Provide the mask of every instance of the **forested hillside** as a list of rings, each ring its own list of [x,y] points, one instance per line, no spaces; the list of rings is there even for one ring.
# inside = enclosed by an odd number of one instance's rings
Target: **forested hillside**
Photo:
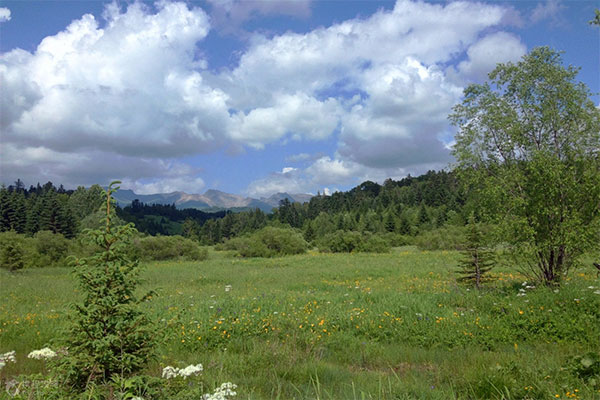
[[[285,225],[302,230],[305,239],[311,242],[339,231],[378,234],[396,235],[413,236],[442,226],[449,222],[455,225],[463,225],[465,220],[464,201],[454,174],[443,171],[431,171],[419,177],[407,177],[399,181],[388,179],[382,185],[367,181],[346,192],[337,192],[329,196],[319,194],[303,204],[293,203],[286,199],[282,200],[279,207],[270,215],[266,216],[259,210],[249,212],[229,213],[224,218],[209,220],[202,226],[190,220],[186,221],[184,235],[195,238],[205,244],[213,244],[260,229],[268,224]]]

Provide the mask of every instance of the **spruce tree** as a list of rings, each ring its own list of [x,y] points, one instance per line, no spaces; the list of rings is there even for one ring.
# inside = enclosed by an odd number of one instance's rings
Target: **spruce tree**
[[[459,269],[456,271],[459,276],[457,281],[473,285],[479,290],[485,278],[485,274],[493,267],[494,261],[494,253],[485,246],[484,235],[479,224],[475,220],[473,213],[469,218],[466,237],[465,248],[462,252],[462,258],[459,262]]]
[[[11,205],[10,204],[10,195],[8,191],[3,184],[0,188],[0,231],[5,232],[3,231],[8,231],[11,229],[10,222]]]
[[[139,308],[139,304],[149,298],[150,293],[142,297],[137,297],[136,290],[139,283],[140,268],[137,260],[129,259],[127,247],[136,231],[132,224],[115,226],[111,209],[115,205],[111,195],[119,188],[112,188],[118,181],[110,184],[105,194],[104,229],[85,231],[85,240],[99,248],[98,252],[91,256],[70,260],[83,294],[83,302],[74,306],[71,326],[67,341],[69,356],[65,358],[63,366],[65,375],[69,383],[82,390],[92,382],[105,383],[116,376],[127,377],[141,370],[153,356],[156,333],[149,319]]]

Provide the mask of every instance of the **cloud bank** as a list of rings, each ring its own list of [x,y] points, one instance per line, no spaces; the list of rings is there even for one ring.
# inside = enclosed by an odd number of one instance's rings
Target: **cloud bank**
[[[381,10],[368,17],[353,19],[304,33],[289,32],[278,35],[253,34],[234,68],[212,72],[204,55],[204,41],[214,27],[206,11],[180,2],[160,1],[152,7],[135,2],[123,10],[108,4],[101,20],[88,13],[55,35],[46,37],[32,53],[17,48],[0,56],[0,93],[2,142],[0,166],[9,179],[19,177],[26,181],[49,180],[77,185],[104,182],[116,176],[141,192],[182,190],[199,191],[205,186],[201,171],[181,160],[188,156],[232,149],[266,149],[273,143],[316,142],[335,139],[337,149],[332,155],[307,155],[291,160],[302,165],[284,169],[249,184],[247,194],[266,195],[276,191],[307,192],[319,187],[352,184],[363,179],[379,180],[443,167],[450,159],[447,143],[451,137],[446,118],[466,83],[483,79],[496,63],[518,59],[526,50],[518,37],[500,30],[511,10],[500,6],[474,2],[430,3],[399,0],[391,11]],[[253,14],[283,13],[276,3],[258,2],[259,8],[244,8],[235,2],[214,0],[215,5],[231,18],[246,19]],[[299,0],[294,6],[309,13],[309,2]]]

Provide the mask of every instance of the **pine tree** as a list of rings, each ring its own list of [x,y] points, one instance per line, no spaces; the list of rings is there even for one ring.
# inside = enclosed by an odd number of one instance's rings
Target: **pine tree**
[[[485,246],[484,235],[479,224],[477,224],[473,215],[471,215],[468,221],[465,248],[462,252],[463,258],[459,262],[459,269],[456,271],[459,275],[457,281],[475,285],[476,289],[480,289],[482,284],[485,279],[485,274],[494,266],[494,253]]]

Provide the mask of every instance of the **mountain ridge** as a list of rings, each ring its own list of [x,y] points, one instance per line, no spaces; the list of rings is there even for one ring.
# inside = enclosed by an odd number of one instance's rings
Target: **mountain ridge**
[[[241,210],[258,208],[265,212],[271,212],[273,208],[278,207],[281,200],[287,199],[291,202],[308,202],[313,195],[309,194],[291,194],[284,192],[276,193],[268,197],[255,198],[242,196],[229,193],[214,189],[209,189],[202,194],[192,194],[181,191],[177,191],[168,193],[138,194],[130,189],[122,189],[114,194],[114,198],[119,206],[124,207],[129,205],[136,199],[145,204],[174,204],[177,209],[193,208],[205,211],[232,210]]]

